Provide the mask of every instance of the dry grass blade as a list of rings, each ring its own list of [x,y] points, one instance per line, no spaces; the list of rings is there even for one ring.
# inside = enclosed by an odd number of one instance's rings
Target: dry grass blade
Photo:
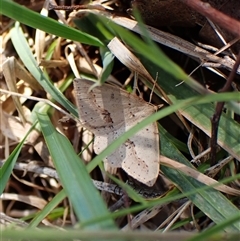
[[[0,196],[1,201],[2,200],[11,200],[23,202],[39,209],[42,210],[47,203],[43,198],[39,198],[35,196],[27,195],[18,195],[9,193],[5,193]]]
[[[240,195],[240,191],[229,187],[225,185],[221,184],[215,180],[203,174],[196,170],[178,162],[172,160],[164,156],[161,156],[161,163],[166,166],[173,168],[180,171],[184,173],[185,175],[190,176],[202,183],[206,184],[207,186],[211,186],[215,189],[230,195],[238,196]]]
[[[214,55],[209,52],[208,51],[185,40],[169,33],[160,30],[150,26],[146,26],[152,39],[153,40],[161,44],[181,52],[195,59],[198,59],[199,62],[206,61],[210,64],[210,63],[214,63],[220,66],[224,67],[229,70],[232,70],[234,63],[234,61],[226,56],[226,58],[222,58]],[[128,18],[122,17],[113,17],[113,21],[120,25],[133,31],[137,33],[142,34],[142,32],[139,27],[136,21]],[[237,73],[240,74],[240,66]]]

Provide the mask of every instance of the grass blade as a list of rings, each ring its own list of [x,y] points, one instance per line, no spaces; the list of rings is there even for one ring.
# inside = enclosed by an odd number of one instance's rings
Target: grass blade
[[[94,186],[84,164],[75,153],[71,144],[66,138],[56,131],[52,125],[48,116],[42,114],[38,114],[39,122],[50,153],[62,184],[65,191],[73,206],[75,211],[78,218],[82,222],[99,217],[103,216],[108,214],[108,211],[99,193]],[[107,219],[107,220],[90,225],[85,228],[93,230],[110,229],[114,229],[116,228],[112,219]]]

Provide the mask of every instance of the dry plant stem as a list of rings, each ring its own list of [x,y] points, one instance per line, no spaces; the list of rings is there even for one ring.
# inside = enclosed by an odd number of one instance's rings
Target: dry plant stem
[[[1,220],[0,221],[1,224],[5,223],[6,224],[10,224],[14,226],[14,224],[16,229],[16,226],[21,227],[28,227],[29,224],[28,223],[23,221],[19,219],[13,218],[9,216],[8,217],[5,213],[1,212],[0,213]]]
[[[199,154],[193,158],[190,162],[191,163],[197,164],[199,166],[201,163],[202,162],[198,159],[200,159],[206,155],[211,151],[211,148],[209,148]]]
[[[74,116],[70,114],[52,102],[50,100],[36,97],[32,96],[28,96],[23,94],[21,94],[14,92],[6,90],[4,90],[0,88],[0,93],[2,93],[9,94],[14,96],[23,97],[27,99],[29,99],[40,102],[45,103],[54,108],[65,115],[71,119],[76,120],[74,121],[78,122],[78,119]]]
[[[205,174],[206,175],[212,178],[214,178],[219,171],[227,164],[235,158],[232,156],[228,156],[228,157],[222,160],[215,165],[209,168],[204,172]]]
[[[56,179],[56,180],[60,180],[59,179],[57,172],[53,168],[40,166],[37,162],[29,163],[23,163],[19,162],[14,165],[14,170],[18,170],[26,172],[31,172],[39,175],[43,174]],[[93,183],[98,190],[107,192],[120,196],[126,195],[126,194],[123,189],[119,186],[115,184],[112,184],[99,181],[95,180],[92,179]],[[166,193],[160,191],[143,189],[135,186],[134,185],[133,183],[129,182],[129,186],[130,186],[140,195],[144,198],[149,199],[159,197]],[[1,160],[0,161],[0,167],[4,166],[5,161]]]
[[[129,228],[135,229],[141,225],[142,224],[146,222],[157,215],[167,204],[166,203],[164,204],[157,205],[151,208],[146,209],[136,215],[131,221],[131,226],[130,228],[128,224],[124,226],[121,230],[122,231],[127,231],[131,229]]]
[[[70,11],[84,9],[94,9],[105,11],[105,8],[100,5],[81,5],[65,6],[61,6],[55,5],[50,3],[49,6],[49,10],[59,10]]]
[[[163,233],[164,233],[170,230],[170,229],[173,225],[180,217],[185,210],[188,209],[188,208],[191,204],[193,202],[189,201],[185,203],[173,213],[176,214],[167,226],[163,231]]]
[[[240,37],[240,22],[235,19],[234,19],[219,11],[214,8],[208,3],[203,2],[199,0],[179,0],[184,3],[198,12],[204,16],[208,18],[215,23],[236,35],[238,37]]]
[[[216,109],[214,114],[211,120],[212,125],[211,142],[210,141],[211,149],[210,158],[211,162],[211,166],[215,165],[216,163],[216,157],[217,143],[218,127],[222,111],[222,110],[224,106],[224,102],[218,102],[216,106]],[[240,51],[239,53],[237,59],[230,74],[224,87],[219,91],[220,93],[229,91],[231,88],[231,86],[237,70],[240,64]]]
[[[111,206],[110,206],[108,210],[111,212],[114,212],[119,209],[123,207],[124,207],[126,200],[125,202],[126,197],[124,194],[120,199]]]

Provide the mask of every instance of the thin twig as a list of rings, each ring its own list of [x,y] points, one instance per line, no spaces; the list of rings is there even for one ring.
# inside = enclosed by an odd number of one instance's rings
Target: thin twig
[[[220,26],[221,27],[227,30],[232,33],[238,37],[240,37],[240,22],[233,18],[232,18],[225,14],[220,11],[219,11],[212,7],[211,6],[209,3],[203,2],[199,0],[179,0],[184,3],[198,12]]]
[[[211,164],[212,166],[216,164],[216,155],[217,143],[218,127],[222,111],[225,102],[218,102],[216,106],[215,112],[211,120],[212,126],[211,141],[210,146],[211,144],[211,151],[210,156]],[[237,69],[240,64],[240,51],[237,58],[237,59],[229,76],[227,79],[227,81],[223,88],[219,91],[220,93],[229,91],[231,88],[232,83],[235,76],[236,72]]]
[[[49,3],[49,10],[60,10],[69,11],[85,9],[93,9],[103,11],[107,10],[103,7],[103,6],[99,4],[97,5],[89,5],[91,4],[84,5],[80,5],[62,6],[55,5],[51,3]]]

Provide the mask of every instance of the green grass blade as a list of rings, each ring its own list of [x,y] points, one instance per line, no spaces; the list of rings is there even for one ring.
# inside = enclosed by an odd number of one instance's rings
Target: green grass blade
[[[13,169],[16,162],[23,146],[26,139],[31,131],[34,129],[35,125],[34,123],[23,139],[12,152],[9,156],[4,164],[0,169],[0,194],[2,194],[4,189],[6,186]]]
[[[65,25],[45,16],[43,16],[25,7],[18,4],[13,1],[5,0],[1,0],[1,4],[0,13],[6,16],[22,23],[33,28],[38,29],[51,34],[62,37],[66,39],[70,39],[79,42],[95,46],[103,46],[103,43],[98,39],[90,35],[84,33],[71,27]]]
[[[99,49],[101,50],[100,51],[103,67],[100,78],[100,83],[104,83],[111,73],[114,65],[114,60],[115,56],[109,51],[107,47],[103,47]]]
[[[78,116],[78,114],[75,107],[50,81],[47,77],[42,71],[39,67],[31,51],[22,31],[18,24],[16,24],[14,28],[11,30],[11,34],[12,42],[19,56],[26,67],[29,71],[44,89],[47,93],[48,93],[59,103],[63,106],[71,113],[72,113],[76,116]]]
[[[80,29],[86,33],[99,39],[104,43],[108,43],[114,36],[112,32],[106,27],[106,25],[99,21],[98,16],[90,13],[85,16],[81,18],[75,18],[74,21],[75,25]]]
[[[226,229],[227,227],[233,223],[238,222],[239,222],[240,216],[240,212],[238,212],[238,213],[234,215],[229,219],[225,220],[219,224],[206,230],[199,234],[189,239],[186,240],[189,241],[197,241],[214,240],[222,240],[221,237],[222,231]],[[234,241],[237,240],[239,237],[239,232],[232,232],[232,234],[234,238],[233,239],[229,239]]]
[[[44,208],[33,218],[28,227],[29,228],[33,228],[37,227],[48,214],[66,197],[66,194],[64,190],[61,190]]]
[[[71,144],[65,137],[56,131],[47,115],[39,114],[38,113],[38,117],[41,128],[55,166],[64,189],[73,206],[77,216],[81,222],[107,215],[108,215],[108,211],[99,193],[94,186],[84,164],[80,159],[75,153]],[[108,219],[101,222],[96,223],[85,228],[93,230],[108,229],[115,229],[116,227],[112,219]]]

